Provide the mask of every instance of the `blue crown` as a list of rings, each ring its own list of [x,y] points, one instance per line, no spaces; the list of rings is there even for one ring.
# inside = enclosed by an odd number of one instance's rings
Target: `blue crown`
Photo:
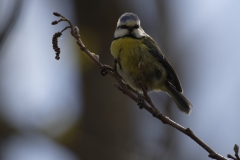
[[[119,19],[120,23],[127,23],[125,22],[129,20],[136,21],[140,21],[138,16],[136,14],[132,13],[124,13]]]

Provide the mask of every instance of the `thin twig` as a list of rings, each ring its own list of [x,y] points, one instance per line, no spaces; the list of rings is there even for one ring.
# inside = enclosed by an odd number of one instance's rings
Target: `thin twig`
[[[98,56],[88,50],[83,43],[80,36],[78,28],[73,26],[71,22],[66,18],[60,14],[55,12],[54,11],[54,15],[62,18],[58,21],[54,21],[54,25],[62,21],[66,21],[70,25],[69,28],[71,29],[71,33],[73,37],[77,40],[77,43],[82,51],[87,54],[90,58],[100,69],[104,69],[104,75],[108,74],[114,78],[115,78],[118,83],[118,84],[113,85],[116,87],[125,94],[133,100],[133,101],[138,102],[138,97],[139,93],[133,89],[128,85],[124,83],[120,75],[110,67],[106,65],[104,65],[99,61]],[[162,123],[167,124],[178,130],[188,136],[192,139],[208,152],[209,154],[208,156],[213,159],[222,160],[227,160],[227,158],[226,158],[221,155],[217,153],[193,133],[189,128],[185,128],[168,117],[163,115],[155,106],[152,102],[150,98],[147,94],[147,92],[145,88],[144,87],[142,79],[141,82],[145,100],[150,104],[150,106],[144,102],[141,106],[145,109],[155,117],[161,121]],[[142,74],[141,71],[140,74]]]
[[[235,144],[233,149],[235,153],[235,157],[239,160],[240,160],[240,158],[238,154],[239,152],[239,146],[236,144]]]
[[[234,160],[238,160],[236,158],[229,154],[228,153],[227,157]]]
[[[240,160],[239,153],[239,146],[236,144],[235,144],[233,149],[235,153],[235,157],[230,154],[227,155],[227,157],[232,159],[235,160]]]

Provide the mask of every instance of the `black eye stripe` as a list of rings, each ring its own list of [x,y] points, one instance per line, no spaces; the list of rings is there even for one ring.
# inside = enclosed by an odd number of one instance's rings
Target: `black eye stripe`
[[[123,29],[128,29],[129,27],[125,25],[121,25],[120,28]]]
[[[129,26],[125,25],[121,25],[116,28],[127,29],[135,29],[139,28],[139,25]]]
[[[135,29],[139,28],[139,25],[136,25],[132,27]]]
[[[125,25],[121,25],[116,28],[127,29],[129,28],[129,27]]]

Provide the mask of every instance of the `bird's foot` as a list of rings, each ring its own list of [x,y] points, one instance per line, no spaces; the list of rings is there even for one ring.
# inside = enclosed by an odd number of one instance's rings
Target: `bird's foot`
[[[143,98],[139,96],[138,97],[137,104],[141,110],[142,108],[143,110],[143,105],[145,102]]]
[[[104,66],[100,67],[101,71],[100,71],[102,75],[103,76],[107,75],[107,70],[113,71],[113,69],[108,65],[102,65]]]

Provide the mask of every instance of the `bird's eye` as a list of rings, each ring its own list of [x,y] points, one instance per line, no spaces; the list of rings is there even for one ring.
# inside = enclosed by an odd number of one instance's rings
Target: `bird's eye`
[[[126,29],[129,28],[125,25],[118,26],[122,29]]]
[[[116,28],[119,29],[119,28],[122,29],[127,29],[129,28],[125,25],[121,25]]]
[[[137,25],[133,26],[134,29],[138,29],[139,27],[139,25]]]

